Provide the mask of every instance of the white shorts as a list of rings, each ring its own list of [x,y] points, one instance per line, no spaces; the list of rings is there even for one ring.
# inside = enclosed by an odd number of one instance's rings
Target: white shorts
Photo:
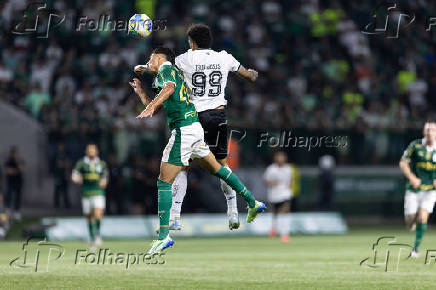
[[[105,210],[106,201],[105,196],[101,195],[96,195],[98,196],[82,197],[82,210],[84,215],[86,215],[90,214],[92,209],[97,208]]]
[[[407,190],[404,199],[404,211],[405,215],[416,214],[419,209],[423,209],[432,214],[433,209],[436,199],[436,190],[428,191],[424,191],[414,192]]]
[[[204,142],[204,132],[202,126],[198,121],[192,124],[171,130],[171,136],[168,143],[165,148],[163,152],[162,161],[175,165],[184,166],[189,166],[189,159],[202,158],[208,155],[210,152],[208,145]]]

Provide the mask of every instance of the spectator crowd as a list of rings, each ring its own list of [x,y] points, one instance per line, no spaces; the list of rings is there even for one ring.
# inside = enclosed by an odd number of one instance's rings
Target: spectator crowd
[[[133,76],[132,69],[135,64],[143,63],[154,45],[168,45],[180,54],[188,48],[185,32],[191,23],[203,22],[212,26],[214,39],[213,49],[230,51],[244,66],[258,69],[261,78],[254,84],[243,82],[234,75],[229,78],[226,94],[229,101],[228,112],[231,126],[250,130],[288,128],[334,132],[338,130],[361,134],[366,147],[375,147],[382,156],[391,143],[398,142],[390,133],[418,129],[436,106],[436,98],[431,96],[436,87],[434,32],[426,30],[427,18],[436,12],[436,3],[424,0],[410,2],[398,1],[398,9],[390,14],[391,21],[398,21],[399,11],[413,11],[417,16],[414,24],[401,30],[398,38],[362,33],[362,29],[373,19],[377,2],[307,0],[303,1],[253,0],[212,1],[120,1],[112,0],[80,1],[47,1],[47,8],[65,15],[65,21],[49,31],[48,38],[39,38],[34,35],[18,35],[13,33],[29,0],[10,0],[0,2],[0,99],[21,108],[44,125],[49,138],[49,153],[52,157],[59,153],[59,144],[67,144],[65,150],[73,160],[79,158],[87,141],[96,141],[105,156],[113,155],[114,164],[119,165],[142,156],[150,160],[158,156],[166,138],[162,133],[166,127],[163,114],[144,121],[134,119],[142,106],[127,83]],[[149,39],[135,39],[124,31],[77,29],[80,17],[98,20],[101,15],[107,15],[112,19],[128,19],[137,11],[146,12],[151,18],[165,20],[166,29],[153,32]],[[384,21],[386,7],[380,7],[379,21]],[[344,162],[354,162],[352,158],[343,158]],[[145,83],[149,83],[151,77],[145,77]],[[342,154],[354,154],[352,149]],[[374,162],[384,162],[382,157]]]

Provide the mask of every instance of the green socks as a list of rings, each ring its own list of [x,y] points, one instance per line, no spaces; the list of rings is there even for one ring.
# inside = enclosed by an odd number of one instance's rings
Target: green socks
[[[250,208],[254,208],[255,206],[255,199],[251,193],[238,178],[235,174],[229,171],[229,170],[222,166],[218,171],[213,174],[218,177],[227,183],[238,195],[242,196],[249,206]]]
[[[100,219],[96,219],[95,222],[95,236],[99,237],[100,235],[100,227],[101,221]]]
[[[170,211],[172,203],[172,185],[169,183],[162,180],[158,179],[157,183],[158,191],[158,213],[160,221],[160,224],[158,240],[162,240],[166,238],[169,232],[169,227]]]
[[[91,241],[94,241],[95,239],[95,233],[94,226],[95,228],[94,222],[93,220],[89,221],[88,219],[88,226],[90,238]]]
[[[418,222],[416,228],[416,236],[414,248],[417,250],[427,229],[427,223],[422,223]]]

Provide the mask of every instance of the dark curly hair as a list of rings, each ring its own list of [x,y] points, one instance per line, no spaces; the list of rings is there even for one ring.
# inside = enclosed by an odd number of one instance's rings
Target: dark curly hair
[[[195,24],[190,26],[187,32],[188,37],[194,42],[195,42],[199,49],[200,48],[210,48],[212,43],[212,36],[211,32],[210,27],[204,24]]]

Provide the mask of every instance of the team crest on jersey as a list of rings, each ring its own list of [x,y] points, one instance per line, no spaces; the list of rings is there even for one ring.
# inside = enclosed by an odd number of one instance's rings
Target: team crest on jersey
[[[102,169],[102,167],[99,163],[95,168],[95,170],[97,173],[101,173]]]
[[[433,154],[432,160],[434,160],[432,161],[436,163],[436,154]]]

